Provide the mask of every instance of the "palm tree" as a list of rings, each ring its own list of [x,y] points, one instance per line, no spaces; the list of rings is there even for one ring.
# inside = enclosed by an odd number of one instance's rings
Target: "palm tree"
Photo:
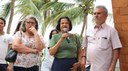
[[[11,0],[11,9],[9,21],[7,29],[7,33],[10,33],[10,30],[13,18],[14,12],[14,10],[15,0]]]
[[[10,9],[11,5],[11,2],[10,1],[1,5],[0,6],[1,9],[0,16],[4,17],[2,18],[7,18],[7,17],[9,14],[11,7]],[[2,2],[2,1],[1,0],[1,2]]]
[[[2,9],[1,14],[2,17],[7,18],[9,15],[10,13],[10,16],[7,28],[7,33],[10,33],[11,24],[13,19],[14,10],[14,6],[15,0],[12,0],[2,5],[1,6]]]
[[[68,3],[58,2],[58,0],[50,1],[52,0],[16,0],[17,4],[15,8],[18,10],[14,13],[16,14],[19,13],[23,15],[20,18],[22,19],[26,17],[28,15],[33,15],[37,17],[42,26],[43,33],[44,35],[44,32],[47,26],[51,24],[54,25],[55,25],[56,21],[62,16],[69,16],[72,20],[74,24],[81,22],[83,18],[83,23],[85,22],[86,24],[86,18],[88,13],[91,13],[91,11],[93,7],[93,1],[95,0],[75,0],[76,3]],[[80,33],[83,34],[83,32]],[[46,22],[41,22],[44,21]],[[82,30],[84,30],[83,28]],[[84,26],[83,27],[84,29]]]
[[[32,14],[35,12],[33,11],[37,11],[34,13],[38,14],[39,17],[40,15],[39,19],[41,18],[42,21],[46,21],[41,24],[42,26],[42,30],[45,31],[46,27],[51,24],[54,25],[55,25],[56,21],[62,16],[68,15],[72,20],[74,22],[76,22],[73,24],[77,24],[75,23],[77,22],[81,22],[83,17],[84,17],[83,21],[85,26],[86,21],[86,17],[87,15],[84,16],[84,13],[87,12],[86,14],[89,14],[87,13],[91,12],[92,8],[89,8],[93,5],[93,1],[95,0],[85,0],[77,1],[77,3],[76,4],[70,3],[57,2],[59,1],[57,0],[53,1],[49,0],[42,0],[44,1],[40,0],[20,0],[20,5],[19,3],[18,8],[19,10],[17,11],[22,13],[24,17],[23,18],[29,14],[31,13]],[[81,33],[82,36],[84,28],[85,27],[84,25]],[[90,7],[85,7],[88,6]],[[35,6],[35,10],[34,8]],[[43,16],[42,14],[43,12]],[[88,10],[90,11],[87,11]]]
[[[79,23],[77,24],[81,24],[78,22],[81,22],[83,19],[83,25],[81,33],[80,37],[81,35],[82,37],[84,29],[87,21],[87,17],[89,13],[92,14],[93,6],[93,2],[96,0],[74,0],[77,2],[75,3],[70,3],[56,2],[52,1],[45,4],[45,6],[44,4],[42,8],[45,10],[51,10],[52,12],[53,13],[49,16],[48,17],[45,21],[45,23],[49,23],[53,25],[53,23],[54,25],[56,21],[62,16],[66,16],[70,17],[74,24]],[[51,20],[52,18],[52,22]]]
[[[46,25],[43,21],[46,19],[48,12],[49,11],[41,11],[41,9],[42,5],[43,5],[51,0],[20,0],[17,2],[19,2],[17,6],[16,7],[18,10],[15,12],[18,13],[22,14],[21,20],[22,19],[29,15],[34,15],[36,18],[37,16],[37,18],[39,21],[39,25],[42,26],[42,32],[41,30],[43,36],[45,32],[44,32],[46,28],[47,24]]]
[[[80,36],[82,36],[84,31],[84,27],[86,30],[87,26],[87,17],[89,13],[92,14],[93,6],[93,4],[94,0],[87,0],[81,3],[84,3],[80,5],[84,5],[82,6],[83,10],[83,15],[84,13],[83,18],[83,24]],[[86,25],[86,29],[85,27]]]

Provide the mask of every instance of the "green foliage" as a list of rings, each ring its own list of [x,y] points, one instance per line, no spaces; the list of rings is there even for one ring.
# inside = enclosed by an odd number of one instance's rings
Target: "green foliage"
[[[0,13],[0,17],[1,16],[5,18],[7,18],[8,14],[9,16],[10,9],[11,5],[10,7],[11,3],[12,2],[8,2],[2,5],[0,5],[1,10],[2,9]]]
[[[55,23],[56,25],[57,20],[62,16],[66,16],[70,17],[72,21],[74,24],[75,25],[76,24],[80,24],[77,22],[80,22],[84,19],[82,19],[84,14],[86,13],[84,12],[91,13],[92,13],[93,2],[92,4],[93,0],[77,0],[76,3],[72,4],[74,3],[69,3],[55,2],[49,2],[44,5],[43,6],[41,9],[42,10],[47,10],[45,11],[49,10],[53,13],[49,14],[49,15],[45,21],[45,23],[48,23],[53,25],[53,27]]]
[[[57,22],[58,19],[62,16],[68,16],[72,21],[74,26],[76,24],[81,24],[78,22],[82,22],[84,18],[84,14],[92,13],[93,6],[93,2],[96,0],[74,0],[74,3],[70,3],[58,2],[58,0],[16,0],[15,10],[15,14],[20,14],[18,13],[22,14],[20,18],[23,19],[27,16],[29,15],[33,15],[34,16],[38,19],[39,23],[42,27],[42,34],[44,35],[46,27],[49,25],[55,26]],[[6,18],[9,13],[10,9],[10,4],[9,6],[10,2],[7,6],[7,3],[5,6],[5,10],[3,7],[3,13],[5,14],[3,14]]]

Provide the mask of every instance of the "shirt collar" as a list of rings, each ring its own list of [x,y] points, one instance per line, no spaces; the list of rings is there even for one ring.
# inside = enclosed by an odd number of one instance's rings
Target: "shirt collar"
[[[106,24],[107,23],[103,23],[99,28],[97,25],[94,25],[94,29],[98,28],[99,29],[104,28]]]

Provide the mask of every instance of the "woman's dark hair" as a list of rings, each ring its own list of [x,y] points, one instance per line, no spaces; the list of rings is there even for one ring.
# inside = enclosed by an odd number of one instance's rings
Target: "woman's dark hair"
[[[24,33],[26,30],[25,25],[26,19],[29,19],[27,18],[32,19],[34,20],[36,24],[35,28],[36,28],[37,31],[38,29],[38,22],[35,17],[27,17],[23,22],[21,29]]]
[[[6,22],[4,18],[2,17],[0,17],[1,20],[4,21],[4,27],[6,24]]]
[[[49,37],[50,40],[52,38],[52,34],[55,30],[58,34],[58,30],[54,29],[52,30],[51,31]]]
[[[61,17],[58,21],[56,28],[59,32],[60,30],[60,25],[61,19],[67,19],[69,23],[69,31],[72,30],[72,23],[70,19],[68,18],[70,17],[65,16],[63,17]]]
[[[14,32],[14,35],[18,30],[19,32],[22,22],[23,21],[19,21],[16,28]]]

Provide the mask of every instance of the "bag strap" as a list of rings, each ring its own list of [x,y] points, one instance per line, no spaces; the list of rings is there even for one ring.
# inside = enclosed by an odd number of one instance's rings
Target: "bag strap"
[[[76,45],[77,45],[77,35],[75,34],[73,34],[73,38],[75,39]],[[78,51],[79,51],[77,46],[77,57],[78,59]]]
[[[20,41],[22,41],[22,31],[20,31],[20,37],[21,37]]]
[[[77,43],[77,35],[75,34],[73,34],[73,38],[75,39],[76,45]],[[77,46],[77,48],[78,48],[78,47]]]

